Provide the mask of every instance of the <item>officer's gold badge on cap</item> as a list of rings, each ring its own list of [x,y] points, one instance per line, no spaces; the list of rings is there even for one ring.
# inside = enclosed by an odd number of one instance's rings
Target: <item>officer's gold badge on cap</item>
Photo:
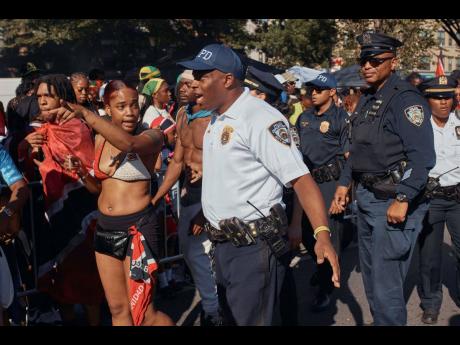
[[[226,125],[223,130],[222,132],[221,139],[221,144],[224,145],[228,143],[230,141],[232,133],[234,132],[234,129],[230,126]]]
[[[329,130],[330,124],[328,121],[322,121],[320,125],[320,129],[319,127],[321,133],[325,133]]]
[[[439,79],[439,85],[447,85],[448,81],[446,76],[440,76]]]
[[[423,122],[424,118],[424,114],[423,107],[420,105],[414,105],[409,107],[404,110],[406,117],[411,123],[417,126],[421,126]]]

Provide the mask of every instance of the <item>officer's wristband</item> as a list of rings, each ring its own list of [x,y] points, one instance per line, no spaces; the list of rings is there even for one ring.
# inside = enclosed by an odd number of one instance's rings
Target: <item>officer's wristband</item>
[[[328,231],[330,235],[330,229],[326,226],[321,226],[317,227],[314,231],[314,232],[313,236],[316,241],[317,239],[317,234],[322,231]]]

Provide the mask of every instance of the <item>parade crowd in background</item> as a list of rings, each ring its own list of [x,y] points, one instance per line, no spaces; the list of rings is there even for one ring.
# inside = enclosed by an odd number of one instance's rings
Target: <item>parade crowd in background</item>
[[[445,225],[449,230],[456,257],[457,304],[460,297],[460,71],[424,80],[416,71],[403,78],[397,70],[397,49],[404,43],[378,32],[365,32],[357,37],[361,48],[358,63],[348,69],[352,74],[314,70],[306,77],[292,68],[277,75],[245,63],[231,48],[220,44],[207,45],[191,60],[177,62],[182,69],[176,80],[165,80],[156,66],[140,66],[135,77],[128,75],[121,80],[106,80],[103,69],[65,74],[44,74],[31,60],[21,67],[21,82],[14,97],[6,105],[0,104],[0,263],[0,325],[76,324],[78,311],[84,311],[86,325],[103,325],[107,314],[111,325],[175,325],[170,316],[156,308],[156,296],[170,302],[186,284],[193,284],[201,295],[201,326],[297,324],[297,292],[293,286],[293,263],[308,252],[317,264],[311,283],[318,289],[310,304],[313,312],[321,313],[331,307],[331,295],[346,282],[340,280],[341,251],[356,241],[364,286],[375,325],[404,325],[408,322],[403,287],[415,246],[420,246],[420,277],[418,289],[425,324],[436,324],[442,301],[442,245]]]

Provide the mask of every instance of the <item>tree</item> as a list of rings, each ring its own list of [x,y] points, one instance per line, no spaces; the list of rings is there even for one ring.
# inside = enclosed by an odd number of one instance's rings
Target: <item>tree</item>
[[[245,47],[248,37],[244,27],[246,20],[242,19],[223,19],[219,20],[195,19],[15,19],[13,20],[0,20],[0,29],[3,41],[3,53],[14,58],[17,47],[28,46],[37,55],[51,59],[51,55],[59,56],[55,63],[62,62],[62,56],[68,61],[69,68],[86,69],[90,64],[111,65],[111,69],[125,70],[144,63],[152,64],[162,59],[166,60],[177,51],[195,54],[197,49],[190,43],[202,40],[206,42],[216,41],[230,44],[236,48]],[[192,52],[186,52],[189,46],[196,50]]]
[[[251,48],[257,48],[263,51],[268,58],[269,63],[282,67],[290,67],[297,64],[308,66],[312,66],[326,62],[330,58],[336,38],[336,29],[334,20],[326,19],[272,19],[270,20],[255,20],[258,26],[256,32],[252,37],[252,41],[248,46]]]
[[[341,45],[337,47],[337,52],[345,59],[345,65],[350,65],[355,63],[359,53],[359,46],[356,40],[357,36],[367,29],[373,29],[401,40],[404,44],[399,50],[400,68],[404,70],[409,70],[422,67],[424,60],[423,58],[429,55],[428,50],[436,46],[435,33],[439,25],[434,20],[416,19],[343,19],[338,21],[338,35]]]
[[[448,34],[457,44],[460,48],[460,20],[458,19],[438,19],[437,22],[440,23],[442,27]]]

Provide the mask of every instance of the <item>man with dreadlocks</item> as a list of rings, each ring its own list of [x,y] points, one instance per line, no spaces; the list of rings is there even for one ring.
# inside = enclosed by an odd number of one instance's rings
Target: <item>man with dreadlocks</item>
[[[65,75],[56,74],[42,77],[38,80],[36,90],[40,113],[31,125],[36,128],[25,139],[29,146],[28,157],[37,165],[43,185],[44,205],[37,205],[36,209],[44,208],[44,213],[38,224],[46,224],[38,229],[37,238],[38,242],[39,290],[46,292],[61,305],[61,312],[64,322],[72,322],[75,318],[71,304],[84,304],[87,308],[89,325],[99,325],[99,306],[103,298],[103,292],[96,265],[92,241],[97,213],[96,198],[86,189],[83,180],[86,178],[64,167],[69,156],[78,156],[82,165],[90,171],[94,157],[94,146],[91,131],[83,121],[75,119],[61,125],[55,123],[55,116],[44,115],[46,111],[59,108],[63,100],[76,103],[76,97],[71,84]],[[39,199],[35,195],[34,200]]]

